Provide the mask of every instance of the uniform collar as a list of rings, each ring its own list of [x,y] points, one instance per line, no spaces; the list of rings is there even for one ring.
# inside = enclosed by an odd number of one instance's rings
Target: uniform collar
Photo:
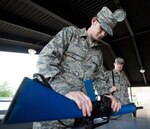
[[[118,70],[117,72],[114,68],[113,70],[114,74],[116,74],[120,75],[124,73],[121,71],[120,74],[118,72]]]
[[[83,37],[88,38],[87,36],[87,32],[86,28],[81,28],[83,29],[80,29],[79,33],[79,37]],[[90,47],[100,46],[100,43],[99,43],[95,41],[91,42],[90,40],[90,45],[89,43]]]
[[[79,30],[79,37],[87,37],[87,32],[86,28],[83,28]]]

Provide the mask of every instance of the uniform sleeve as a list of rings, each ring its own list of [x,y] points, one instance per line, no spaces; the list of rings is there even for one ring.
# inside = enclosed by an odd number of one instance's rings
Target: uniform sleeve
[[[56,35],[42,50],[39,55],[37,63],[37,71],[45,76],[46,78],[53,77],[61,72],[59,67],[64,53],[67,48],[68,44],[67,33],[66,28],[63,29],[57,34]]]
[[[118,100],[119,100],[121,104],[127,104],[131,101],[129,99],[128,88],[128,84],[126,79],[124,75],[122,75],[119,80],[120,80],[122,81],[118,81],[117,80],[116,85],[119,89],[119,90],[115,92],[113,96]]]
[[[104,94],[109,93],[109,89],[110,87],[108,83],[107,84],[108,80],[108,77],[105,69],[103,65],[103,63],[102,52],[99,57],[100,62],[98,63],[100,63],[96,72],[94,76],[94,83],[93,81],[94,88],[97,92],[99,95],[103,95]]]
[[[126,103],[125,104],[131,103],[130,102],[128,89],[128,84],[127,79],[124,74],[124,78],[126,83],[124,84],[126,84],[125,87],[124,91],[125,89],[124,94],[124,98]]]
[[[65,80],[58,75],[62,72],[62,70],[61,63],[64,57],[64,53],[65,53],[69,45],[71,39],[74,34],[74,32],[75,28],[71,27],[66,27],[56,34],[56,35],[42,50],[39,55],[37,63],[37,68],[39,73],[44,75],[46,78],[50,78],[50,77],[54,78],[50,81],[50,84],[55,91],[59,93],[64,95],[72,90],[72,86],[67,83],[66,80]]]
[[[97,91],[99,95],[108,94],[109,94],[109,87],[110,87],[108,83],[106,81],[106,77],[102,77],[100,74],[101,78],[97,78],[94,82],[94,87],[96,91]]]

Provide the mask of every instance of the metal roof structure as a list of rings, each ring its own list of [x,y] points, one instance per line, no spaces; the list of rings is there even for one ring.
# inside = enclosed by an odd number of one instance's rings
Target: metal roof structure
[[[150,0],[99,0],[37,0],[0,0],[0,51],[3,51],[27,53],[29,48],[35,49],[38,53],[55,35],[55,34],[63,28],[70,25],[80,27],[89,27],[91,18],[96,15],[99,10],[104,6],[108,7],[113,11],[119,8],[125,9],[127,16],[124,22],[118,23],[114,30],[114,37],[107,36],[103,39],[102,50],[104,58],[104,65],[108,70],[113,69],[113,64],[115,57],[122,57],[125,61],[126,64],[124,70],[127,76],[129,82],[131,87],[138,86],[150,86],[150,61],[149,57],[150,51]],[[145,69],[145,73],[140,73],[140,69]]]

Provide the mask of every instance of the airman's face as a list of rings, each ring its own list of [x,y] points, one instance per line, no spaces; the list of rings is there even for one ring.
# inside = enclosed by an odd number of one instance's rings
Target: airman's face
[[[116,71],[122,71],[123,67],[124,64],[120,63],[114,63],[114,67]]]
[[[92,33],[93,31],[92,35],[93,39],[97,41],[99,41],[108,34],[107,33],[101,26],[100,23],[96,18],[95,16],[95,20],[94,18],[92,24],[93,22],[93,29]]]

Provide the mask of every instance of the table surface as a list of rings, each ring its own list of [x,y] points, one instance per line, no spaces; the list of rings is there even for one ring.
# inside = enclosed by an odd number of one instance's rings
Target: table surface
[[[132,117],[134,116],[127,114],[129,115],[124,115],[117,119],[114,119],[113,121],[113,119],[109,121],[109,123],[103,125],[96,128],[94,129],[113,129],[111,128],[116,129],[150,129],[150,118],[138,117]],[[82,126],[80,127],[74,129],[84,129],[84,127]]]
[[[116,129],[150,129],[150,119],[142,117],[136,117],[136,118],[130,115],[124,115],[119,118],[115,120],[110,120],[109,123],[106,124],[98,127],[94,129],[113,129],[111,128]],[[2,128],[3,129],[21,129],[19,128],[26,129],[31,129],[32,127],[32,123],[26,123],[28,124],[23,124],[7,125],[0,125],[0,129]],[[75,129],[84,129],[84,126],[82,126],[74,128]],[[98,119],[97,121],[99,121]]]

